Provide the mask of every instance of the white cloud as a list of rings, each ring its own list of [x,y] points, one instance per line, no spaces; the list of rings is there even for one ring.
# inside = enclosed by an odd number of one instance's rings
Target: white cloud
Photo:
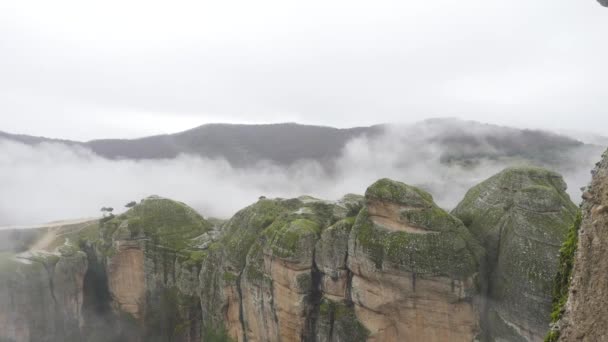
[[[337,199],[347,193],[364,193],[366,187],[379,178],[388,177],[425,188],[431,192],[438,204],[446,208],[452,208],[472,186],[515,162],[483,160],[475,167],[447,166],[439,161],[443,151],[440,145],[431,143],[429,138],[439,134],[433,126],[418,125],[414,129],[404,126],[395,126],[379,137],[372,139],[362,137],[350,141],[336,162],[333,172],[329,173],[317,163],[301,161],[289,167],[280,167],[265,163],[242,169],[232,168],[225,160],[213,160],[184,155],[168,160],[117,161],[104,159],[84,149],[46,143],[33,147],[0,139],[0,225],[30,224],[57,220],[96,216],[103,205],[121,209],[125,203],[155,194],[186,202],[206,216],[229,217],[238,210],[256,201],[259,196],[291,198],[306,194],[326,199]],[[578,202],[581,186],[586,185],[590,178],[589,171],[599,156],[574,152],[575,159],[571,165],[564,165],[557,170],[564,173],[573,201]],[[472,125],[473,133],[483,133],[483,126]]]
[[[235,1],[106,1],[102,3],[61,0],[54,2],[26,0],[0,3],[0,130],[86,140],[95,138],[136,136],[182,129],[186,122],[271,122],[294,121],[343,127],[388,122],[411,122],[434,116],[453,116],[519,126],[585,130],[606,134],[608,99],[603,93],[604,80],[608,78],[608,45],[604,44],[608,25],[606,10],[593,1],[515,1],[505,2],[474,0],[400,1]],[[125,120],[125,113],[138,113],[137,120]],[[168,124],[170,117],[179,118],[176,124]]]

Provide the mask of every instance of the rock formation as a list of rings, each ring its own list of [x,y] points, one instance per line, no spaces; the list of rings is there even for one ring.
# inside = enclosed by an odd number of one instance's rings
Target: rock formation
[[[608,340],[608,325],[605,320],[608,315],[608,188],[608,150],[603,156],[602,160],[592,172],[592,182],[583,196],[584,200],[582,206],[582,220],[578,236],[578,243],[575,255],[569,256],[574,258],[572,275],[563,317],[557,324],[557,333],[553,337],[555,341],[559,335],[559,341],[601,341]]]
[[[368,188],[366,192],[366,204],[359,214],[349,237],[348,267],[353,274],[350,291],[355,307],[355,313],[370,332],[370,339],[376,341],[472,341],[479,331],[478,316],[473,301],[476,291],[474,282],[483,250],[460,221],[438,207],[433,203],[431,195],[417,188],[383,178]]]
[[[78,342],[83,321],[82,309],[83,303],[83,283],[88,261],[85,253],[70,245],[65,245],[58,249],[57,254],[23,252],[16,255],[6,250],[0,250],[0,341],[33,341],[52,342],[60,340],[70,342]],[[4,241],[11,241],[13,236],[1,235]],[[7,235],[23,235],[15,232]]]
[[[326,201],[306,196],[292,199],[268,199],[263,197],[225,221],[205,219],[184,204],[159,197],[146,198],[125,213],[82,225],[22,235],[22,240],[43,247],[21,255],[27,259],[16,259],[13,252],[3,251],[0,260],[0,341],[26,342],[41,341],[163,341],[182,342],[215,341],[452,341],[537,339],[546,331],[551,298],[550,285],[556,271],[557,251],[577,210],[564,193],[565,185],[558,174],[538,169],[509,169],[473,188],[452,215],[437,206],[429,193],[397,181],[382,179],[369,186],[364,196],[348,195],[337,201]]]
[[[543,169],[533,168],[511,168],[503,171],[469,190],[464,199],[452,212],[464,222],[486,249],[486,258],[482,271],[482,278],[486,280],[483,291],[486,295],[482,308],[482,325],[484,329],[485,339],[511,341],[542,341],[549,325],[552,295],[551,290],[557,267],[559,250],[569,227],[576,220],[577,209],[566,193],[566,185],[560,175]]]

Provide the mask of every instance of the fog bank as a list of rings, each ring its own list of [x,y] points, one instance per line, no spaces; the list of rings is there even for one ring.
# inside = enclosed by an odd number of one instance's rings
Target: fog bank
[[[313,161],[300,161],[288,167],[280,167],[263,161],[254,167],[234,168],[224,160],[182,155],[174,159],[158,160],[110,160],[102,158],[83,148],[71,147],[56,143],[47,143],[31,146],[0,139],[0,226],[29,224],[99,215],[101,206],[112,206],[118,210],[131,200],[137,201],[154,194],[185,202],[205,216],[228,218],[240,209],[256,201],[259,196],[289,198],[306,194],[326,199],[336,199],[347,193],[363,194],[367,186],[379,178],[387,177],[422,187],[431,192],[438,204],[448,209],[454,206],[471,186],[511,165],[525,164],[527,160],[512,157],[480,158],[471,163],[447,162],[443,159],[447,145],[436,142],[442,132],[419,125],[415,126],[390,126],[383,135],[375,138],[360,137],[350,141],[332,167],[328,168]],[[599,149],[569,150],[568,163],[553,168],[566,178],[573,201],[579,202],[580,188],[588,183],[592,166],[600,158]],[[470,149],[491,153],[493,147],[480,139]]]

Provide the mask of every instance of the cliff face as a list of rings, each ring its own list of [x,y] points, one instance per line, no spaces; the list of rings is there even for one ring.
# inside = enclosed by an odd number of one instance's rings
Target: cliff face
[[[487,254],[482,271],[482,278],[486,280],[484,287],[485,299],[482,305],[483,318],[482,323],[486,339],[512,341],[542,341],[549,326],[552,297],[552,284],[556,273],[559,250],[568,229],[576,219],[577,209],[565,192],[566,186],[560,175],[542,169],[530,168],[512,168],[501,172],[471,189],[452,213],[464,221],[471,231],[484,246]]]
[[[545,321],[539,315],[544,315],[554,272],[557,249],[563,238],[565,221],[572,221],[576,211],[564,192],[565,186],[559,175],[538,169],[507,170],[474,188],[452,215],[437,207],[430,194],[418,188],[384,178],[369,186],[364,196],[348,195],[337,201],[325,201],[305,196],[293,199],[263,199],[236,213],[229,221],[212,223],[181,203],[157,197],[147,198],[125,213],[94,224],[56,232],[48,241],[44,253],[30,253],[36,260],[15,261],[13,254],[4,253],[0,263],[0,337],[14,341],[170,341],[174,342],[223,341],[465,341],[519,338],[535,340]]]
[[[349,237],[348,256],[348,268],[352,272],[351,295],[356,315],[370,332],[370,340],[381,341],[472,341],[479,331],[478,321],[479,317],[473,302],[476,291],[474,283],[479,260],[483,253],[482,249],[461,222],[436,206],[429,194],[419,189],[384,178],[368,188],[365,196],[366,204],[359,214]]]
[[[81,253],[61,259],[57,262],[50,259],[33,261],[29,264],[14,264],[9,267],[15,267],[14,277],[1,277],[0,282],[0,326],[2,337],[16,342],[43,341],[78,341],[81,323],[82,291],[82,283],[86,266],[86,257]],[[3,263],[13,263],[4,259]]]
[[[608,313],[608,262],[608,152],[605,152],[602,160],[593,171],[592,182],[583,196],[584,200],[582,206],[582,220],[578,236],[578,244],[575,255],[571,281],[564,315],[559,324],[560,341],[603,341],[608,339],[608,327],[606,320]]]
[[[0,252],[0,341],[26,342],[33,341],[52,342],[60,340],[71,342],[79,341],[80,332],[83,322],[82,308],[83,304],[83,283],[88,264],[86,254],[69,245],[60,247],[56,254],[47,253],[43,251],[34,253],[25,251],[16,255],[6,251]],[[48,234],[44,232],[38,236]]]

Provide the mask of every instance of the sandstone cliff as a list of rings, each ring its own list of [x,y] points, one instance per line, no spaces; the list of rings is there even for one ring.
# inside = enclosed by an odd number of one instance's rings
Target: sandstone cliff
[[[161,341],[182,342],[215,341],[465,341],[519,338],[535,340],[547,330],[552,280],[556,273],[557,251],[577,211],[564,192],[565,185],[558,174],[538,169],[510,169],[473,188],[452,215],[437,206],[427,191],[385,178],[369,186],[364,196],[348,195],[337,201],[326,201],[306,196],[292,199],[269,199],[263,198],[224,221],[205,219],[184,204],[159,197],[146,198],[125,213],[82,226],[55,231],[52,236],[42,232],[27,235],[27,242],[46,240],[44,252],[30,253],[28,260],[17,260],[12,252],[5,251],[0,262],[0,337],[17,342],[49,341]]]
[[[480,259],[483,253],[482,248],[460,221],[436,206],[429,194],[420,189],[383,178],[368,188],[366,194],[366,204],[357,217],[349,239],[348,267],[353,274],[350,291],[355,307],[355,313],[370,332],[370,340],[381,341],[472,341],[479,331],[479,317],[473,302],[476,291],[474,283]]]

